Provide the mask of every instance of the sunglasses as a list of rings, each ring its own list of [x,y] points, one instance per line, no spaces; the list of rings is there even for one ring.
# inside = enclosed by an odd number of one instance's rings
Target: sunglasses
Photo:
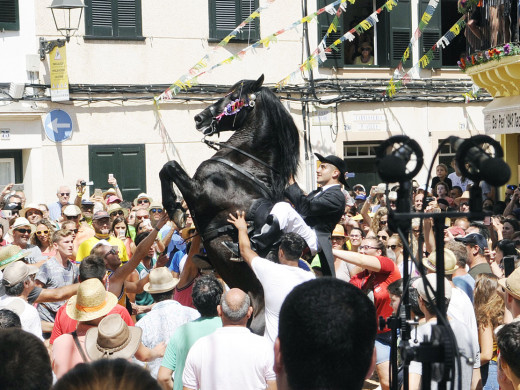
[[[114,255],[115,255],[119,252],[117,250],[112,247],[105,255],[105,257],[111,254]]]
[[[77,215],[75,216],[66,216],[67,220],[74,220],[79,218],[80,216],[81,215]]]
[[[141,199],[143,200],[139,200],[138,199],[137,204],[148,204],[150,203],[148,199]]]
[[[468,202],[464,202],[459,205],[461,206],[469,206],[469,203]]]
[[[147,215],[143,215],[141,216],[137,216],[135,217],[139,220],[147,219],[151,218]]]
[[[362,51],[372,51],[368,48],[363,48]]]
[[[75,234],[77,234],[78,233],[79,229],[67,229],[70,231],[74,233]]]
[[[386,225],[387,223],[387,221],[380,221],[379,224],[382,225]]]
[[[378,234],[378,237],[377,235],[378,239],[385,241],[386,241],[388,237],[386,236],[379,236]]]
[[[387,249],[395,250],[397,247],[397,245],[387,245]]]
[[[372,249],[378,249],[380,248],[370,246],[368,245],[362,245],[358,247],[360,248],[359,249],[363,250]]]
[[[517,187],[518,186],[512,185],[507,185],[507,186],[506,188],[511,190],[515,190]]]
[[[420,229],[413,229],[411,230],[415,233],[419,233],[420,231]]]
[[[61,196],[70,196],[70,193],[60,193]]]
[[[82,204],[81,209],[88,210],[93,210],[94,206],[92,205],[83,205]]]
[[[153,213],[162,213],[163,211],[163,209],[161,208],[152,208],[150,211]]]
[[[122,210],[118,210],[110,213],[110,217],[114,217],[120,215],[122,216],[123,214],[124,216],[124,212]]]
[[[49,234],[49,230],[45,230],[41,231],[37,231],[36,233],[38,236],[43,235],[47,235]]]
[[[16,231],[20,232],[22,234],[29,234],[31,233],[31,229],[16,229]]]

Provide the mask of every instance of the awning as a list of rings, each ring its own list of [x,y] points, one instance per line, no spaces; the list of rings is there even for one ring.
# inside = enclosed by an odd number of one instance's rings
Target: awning
[[[508,97],[500,97],[496,98],[483,109],[484,117],[484,126],[486,134],[505,134],[520,133],[520,96],[512,96]]]

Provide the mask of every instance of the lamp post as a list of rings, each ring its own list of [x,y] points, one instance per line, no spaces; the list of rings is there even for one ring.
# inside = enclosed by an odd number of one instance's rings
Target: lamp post
[[[45,60],[46,53],[48,53],[56,46],[61,47],[65,45],[65,43],[70,41],[70,37],[74,35],[79,28],[83,9],[85,6],[81,0],[53,0],[50,7],[56,28],[65,39],[49,40],[45,40],[42,36],[40,39],[39,49],[40,59]],[[72,23],[76,21],[72,14],[76,14],[79,9],[79,15],[77,19],[77,23]]]

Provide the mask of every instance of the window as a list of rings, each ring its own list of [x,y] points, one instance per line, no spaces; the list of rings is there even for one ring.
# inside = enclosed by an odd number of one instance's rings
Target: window
[[[15,31],[19,31],[19,15],[18,0],[0,0],[0,31],[5,30]]]
[[[339,68],[352,65],[357,66],[369,66],[374,65],[396,67],[408,45],[411,37],[411,7],[410,0],[400,0],[397,6],[390,13],[383,11],[378,16],[379,22],[367,31],[360,35],[354,34],[356,38],[353,42],[345,41],[338,50],[327,54],[327,59],[322,66]],[[330,45],[337,39],[369,16],[386,2],[385,0],[358,0],[353,4],[348,3],[347,12],[342,13],[337,32],[332,32],[326,40],[326,46]],[[334,16],[324,12],[318,18],[318,40],[321,41],[326,34]],[[323,7],[331,2],[328,0],[318,0],[318,9]],[[372,58],[371,60],[366,57],[370,51]]]
[[[23,181],[22,151],[23,150],[2,150],[0,153],[0,186],[2,187],[10,183],[22,183]]]
[[[344,142],[344,158],[346,162],[348,171],[355,174],[355,178],[349,179],[349,183],[352,188],[354,184],[363,184],[367,190],[367,195],[371,186],[376,185],[381,182],[376,170],[376,157],[375,148],[379,146],[379,142],[375,143],[373,142]]]
[[[223,39],[250,15],[254,11],[258,8],[259,0],[208,0],[209,8],[209,37],[210,41],[219,41]],[[258,17],[244,27],[233,40],[254,41],[260,39],[260,34],[259,19]]]
[[[85,11],[86,39],[110,39],[133,40],[145,40],[142,36],[142,23],[141,0],[85,0]]]
[[[444,163],[448,168],[449,173],[453,172],[454,171],[452,167],[451,166],[451,162],[454,157],[455,157],[456,153],[456,151],[449,142],[445,143],[439,152],[438,156],[438,163]],[[442,140],[439,140],[438,143],[440,147]]]

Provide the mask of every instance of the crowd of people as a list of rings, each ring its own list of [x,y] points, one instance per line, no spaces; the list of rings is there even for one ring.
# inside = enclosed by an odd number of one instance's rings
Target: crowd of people
[[[435,298],[436,246],[430,212],[469,211],[471,180],[462,177],[454,161],[451,175],[446,165],[440,164],[429,186],[412,185],[411,211],[427,216],[412,219],[409,238],[393,232],[392,216],[396,211],[398,187],[382,183],[367,190],[360,183],[348,188],[345,163],[336,156],[319,156],[318,189],[306,195],[292,179],[286,191],[288,202],[276,203],[259,234],[250,236],[243,209],[229,215],[228,222],[238,230],[238,242],[225,242],[225,246],[256,275],[264,290],[265,332],[259,336],[247,329],[255,309],[247,292],[227,285],[214,269],[200,268],[196,257],[204,251],[202,239],[196,231],[185,204],[182,227],[170,220],[161,203],[142,192],[131,202],[124,200],[115,178],[110,178],[111,189],[86,196],[84,180],[77,180],[73,203],[69,186],[59,186],[54,204],[27,202],[23,191],[12,191],[9,184],[0,195],[1,213],[0,271],[0,352],[5,363],[0,366],[0,382],[5,389],[88,389],[92,388],[159,389],[360,389],[373,372],[382,390],[390,389],[390,372],[391,328],[378,325],[378,319],[400,314],[403,290],[408,288],[412,313],[419,323],[412,346],[430,338],[438,319]],[[481,182],[483,208],[493,215],[480,222],[465,217],[445,219],[444,251],[445,297],[449,323],[464,361],[454,375],[461,378],[463,389],[520,389],[520,188],[508,184],[503,202],[496,189]],[[413,390],[421,388],[422,364],[411,360],[409,382]],[[410,286],[402,286],[405,252],[409,253]],[[261,257],[258,253],[275,244],[278,262]]]

